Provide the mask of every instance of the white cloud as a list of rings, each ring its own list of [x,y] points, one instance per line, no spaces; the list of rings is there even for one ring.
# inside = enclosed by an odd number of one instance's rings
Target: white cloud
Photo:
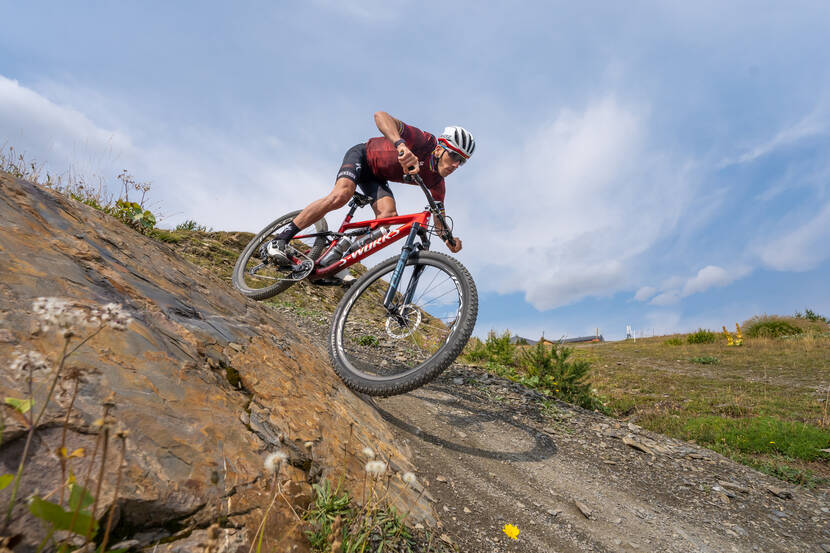
[[[503,293],[522,291],[531,304],[540,311],[571,303],[588,296],[605,297],[631,286],[632,276],[640,270],[637,258],[676,224],[690,190],[685,164],[669,160],[649,145],[648,110],[620,103],[615,97],[609,96],[586,107],[583,111],[562,110],[554,119],[525,134],[518,148],[487,164],[500,169],[477,181],[474,204],[456,212],[453,189],[448,192],[448,211],[457,216],[459,229],[476,229],[477,235],[466,248],[465,261],[480,269],[481,287]]]
[[[736,277],[731,275],[724,269],[720,267],[709,265],[700,270],[696,275],[688,280],[683,287],[681,295],[684,297],[701,292],[713,287],[719,287],[724,286],[732,282]]]
[[[825,102],[821,102],[812,112],[796,123],[778,132],[771,138],[765,140],[749,149],[742,154],[734,158],[724,160],[719,164],[719,168],[724,168],[733,165],[748,163],[763,157],[776,150],[796,143],[806,138],[827,133],[828,129],[828,111],[824,106]]]
[[[713,265],[709,265],[699,270],[693,277],[685,277],[675,276],[667,279],[657,288],[647,286],[640,288],[633,298],[638,301],[646,301],[650,298],[649,304],[659,306],[673,305],[679,302],[684,298],[694,294],[701,293],[712,288],[725,286],[751,273],[751,268],[744,265],[735,266],[729,270]]]
[[[97,173],[100,165],[114,162],[135,154],[135,147],[129,135],[121,130],[100,127],[81,111],[75,108],[54,102],[13,80],[0,76],[0,128],[3,133],[0,137],[0,144],[5,144],[24,154],[31,161],[48,162],[52,172],[64,172],[70,170]]]
[[[155,136],[150,129],[163,127],[155,121],[144,121],[145,128],[133,128],[116,113],[106,112],[107,99],[96,97],[94,117],[76,107],[58,102],[13,80],[0,76],[0,145],[5,144],[24,154],[27,160],[46,164],[46,169],[53,174],[72,174],[113,183],[117,174],[126,167],[137,181],[150,182],[149,207],[164,217],[162,224],[169,227],[188,218],[214,228],[256,231],[284,213],[299,208],[328,191],[333,181],[334,165],[311,158],[301,158],[285,150],[285,141],[273,136],[246,136],[244,142],[200,128],[181,128],[177,135]],[[50,93],[75,102],[83,101],[84,94],[69,86],[48,86]],[[150,144],[138,144],[133,136],[151,136]],[[103,128],[96,119],[104,119],[115,128]]]
[[[649,286],[644,286],[639,289],[636,293],[634,297],[635,301],[645,301],[651,298],[658,292],[657,288]]]
[[[679,302],[681,298],[680,293],[675,290],[670,290],[668,291],[662,292],[654,297],[649,303],[652,305],[661,306],[673,305]]]
[[[799,227],[791,230],[779,238],[772,240],[760,247],[760,257],[765,265],[776,270],[803,271],[815,268],[822,262],[830,257],[830,202],[827,202],[814,217]]]

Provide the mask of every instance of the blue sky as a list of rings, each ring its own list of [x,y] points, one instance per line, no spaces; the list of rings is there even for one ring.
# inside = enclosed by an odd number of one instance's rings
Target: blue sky
[[[125,167],[139,180],[152,182],[150,200],[168,228],[189,218],[216,229],[256,231],[277,216],[328,193],[345,149],[378,134],[371,115],[379,109],[433,133],[452,123],[468,127],[478,139],[475,157],[447,180],[447,208],[465,248],[456,256],[473,271],[481,296],[478,335],[507,328],[529,337],[602,333],[609,339],[624,337],[626,324],[650,335],[729,325],[761,313],[789,314],[807,307],[830,316],[830,76],[830,2],[518,2],[433,2],[312,0],[305,2],[0,2],[0,141],[43,163],[50,172],[109,181]],[[424,199],[401,185],[394,188],[401,213],[421,209]],[[343,215],[330,214],[331,226]]]

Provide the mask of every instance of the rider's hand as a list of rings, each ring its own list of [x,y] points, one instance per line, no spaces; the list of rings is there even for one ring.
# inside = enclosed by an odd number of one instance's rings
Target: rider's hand
[[[398,160],[402,167],[405,174],[415,174],[419,172],[420,168],[420,164],[418,159],[405,144],[400,144],[397,149],[398,155]]]
[[[453,237],[455,242],[455,246],[450,245],[449,241],[445,239],[445,243],[450,251],[454,253],[459,252],[462,248],[462,243],[461,239],[457,237]]]

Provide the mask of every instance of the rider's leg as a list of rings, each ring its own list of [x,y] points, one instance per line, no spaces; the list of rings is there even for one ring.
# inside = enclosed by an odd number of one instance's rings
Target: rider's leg
[[[356,189],[356,185],[354,181],[346,177],[338,178],[333,189],[328,195],[313,202],[306,207],[300,214],[296,216],[293,222],[300,229],[312,224],[331,211],[338,209],[347,204],[354,194]]]
[[[285,248],[288,243],[301,229],[312,224],[329,212],[344,206],[354,194],[356,187],[354,181],[346,177],[341,177],[336,180],[333,190],[326,196],[311,203],[299,214],[281,231],[276,235],[274,239],[266,245],[266,251],[269,256],[280,265],[290,264],[290,260],[285,252]]]
[[[391,196],[379,197],[378,200],[371,205],[377,218],[393,217],[397,215],[395,199]]]

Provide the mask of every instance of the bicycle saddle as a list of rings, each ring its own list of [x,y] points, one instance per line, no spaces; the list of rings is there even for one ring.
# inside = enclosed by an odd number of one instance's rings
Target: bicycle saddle
[[[350,203],[355,205],[361,207],[368,205],[372,203],[372,198],[359,192],[355,192]]]

